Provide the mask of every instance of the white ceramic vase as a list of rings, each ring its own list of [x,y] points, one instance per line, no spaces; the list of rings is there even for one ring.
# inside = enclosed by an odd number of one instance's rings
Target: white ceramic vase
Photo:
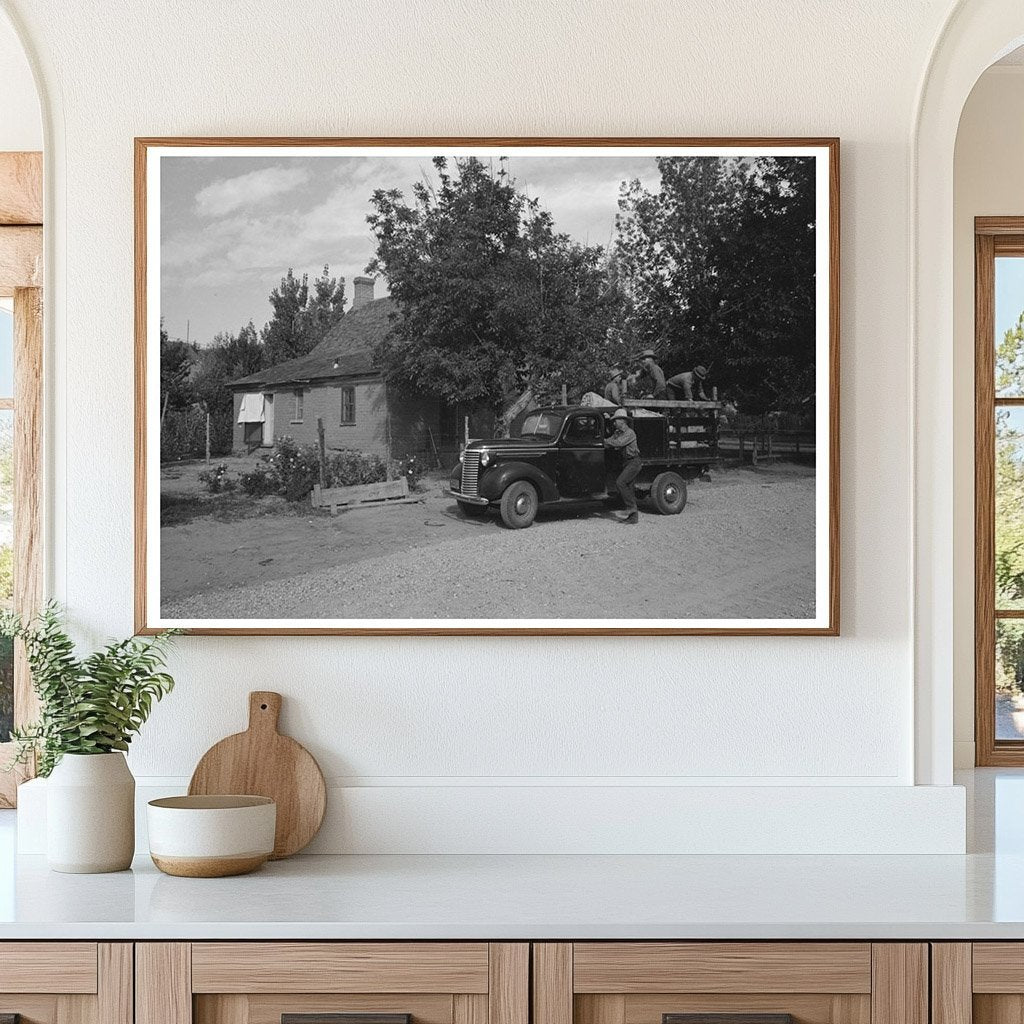
[[[124,870],[130,867],[134,852],[135,832],[134,814],[135,781],[121,752],[87,755],[65,754],[49,777],[47,783],[47,862],[52,870],[70,873],[100,873]]]

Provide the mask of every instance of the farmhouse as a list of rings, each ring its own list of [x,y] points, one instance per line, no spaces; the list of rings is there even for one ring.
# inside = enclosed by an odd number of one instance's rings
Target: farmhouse
[[[434,454],[457,448],[455,420],[438,399],[401,391],[386,383],[380,371],[373,365],[373,348],[388,332],[396,305],[392,298],[373,299],[374,278],[356,277],[352,307],[322,342],[306,355],[276,365],[232,382],[234,414],[233,450],[240,453],[274,445],[275,439],[288,436],[303,444],[317,441],[318,421],[322,419],[327,449],[353,449],[393,458],[419,454]]]

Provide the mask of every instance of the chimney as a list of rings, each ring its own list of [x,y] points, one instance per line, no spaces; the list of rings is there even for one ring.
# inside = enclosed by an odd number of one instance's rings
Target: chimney
[[[354,294],[351,309],[353,311],[374,300],[374,291],[375,279],[371,277],[360,276],[354,278],[353,282],[354,286]]]

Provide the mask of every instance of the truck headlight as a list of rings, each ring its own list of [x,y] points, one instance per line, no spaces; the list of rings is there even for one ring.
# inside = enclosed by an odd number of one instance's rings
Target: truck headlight
[[[491,461],[491,453],[485,450],[481,455],[480,459],[480,463],[481,467],[486,467]]]
[[[460,464],[464,462],[464,453],[460,451],[459,456],[459,462]]]

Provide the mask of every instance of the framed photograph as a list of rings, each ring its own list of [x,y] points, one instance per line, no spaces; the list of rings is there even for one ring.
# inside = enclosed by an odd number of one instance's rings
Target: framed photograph
[[[141,634],[175,626],[197,633],[484,634],[836,634],[839,630],[839,479],[838,420],[839,144],[837,139],[534,138],[145,138],[136,140],[136,627]]]

